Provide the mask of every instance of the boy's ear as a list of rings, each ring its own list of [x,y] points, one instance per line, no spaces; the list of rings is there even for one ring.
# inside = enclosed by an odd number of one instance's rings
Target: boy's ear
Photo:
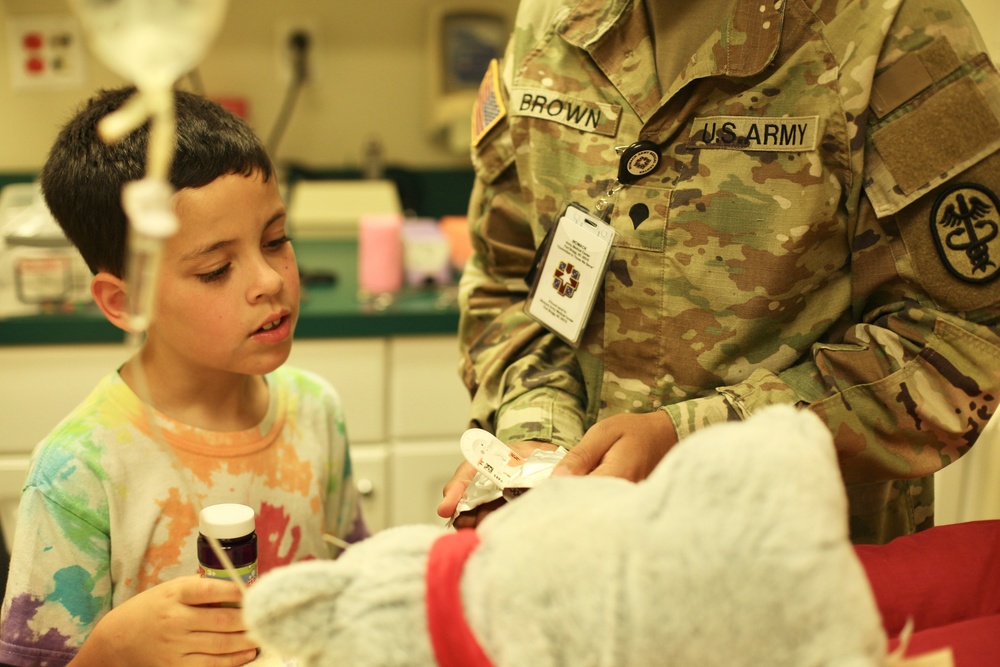
[[[111,323],[126,332],[130,332],[125,281],[108,272],[102,271],[95,275],[91,282],[91,292],[96,304]]]

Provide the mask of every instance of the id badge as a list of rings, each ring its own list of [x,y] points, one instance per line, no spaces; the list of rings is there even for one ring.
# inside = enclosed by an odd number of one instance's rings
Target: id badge
[[[589,213],[577,204],[570,204],[557,222],[550,241],[534,278],[524,310],[534,319],[574,347],[579,345],[583,330],[591,314],[613,254],[616,232],[610,225]]]

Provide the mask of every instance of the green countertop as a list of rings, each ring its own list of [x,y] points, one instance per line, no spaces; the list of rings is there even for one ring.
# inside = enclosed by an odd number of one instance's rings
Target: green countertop
[[[297,339],[316,338],[377,337],[404,335],[449,334],[457,332],[458,316],[454,286],[442,288],[405,288],[388,304],[376,306],[358,298],[356,241],[351,240],[329,241],[301,240],[294,243],[303,283],[300,316],[295,335]],[[124,342],[124,334],[108,322],[92,303],[68,313],[53,313],[0,319],[0,345],[99,343]],[[332,284],[322,282],[322,274],[332,273],[335,277]]]

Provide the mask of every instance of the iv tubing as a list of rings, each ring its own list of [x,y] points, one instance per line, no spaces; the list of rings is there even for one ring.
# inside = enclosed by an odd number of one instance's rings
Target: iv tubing
[[[161,250],[164,241],[176,232],[178,225],[171,201],[173,190],[168,178],[176,141],[176,120],[172,90],[159,88],[140,89],[118,110],[100,121],[100,132],[104,140],[112,142],[128,134],[149,120],[146,173],[143,179],[125,184],[122,193],[122,204],[130,223],[128,233],[128,261],[126,269],[126,278],[131,289],[129,296],[129,325],[135,337],[145,330],[151,318]]]
[[[121,189],[122,205],[128,219],[126,281],[129,285],[127,345],[139,349],[155,307],[155,292],[164,242],[177,231],[178,223],[173,207],[173,188],[169,180],[177,136],[173,82],[195,66],[221,24],[227,0],[69,0],[83,22],[96,56],[117,73],[136,86],[136,92],[117,110],[99,121],[98,131],[105,142],[113,143],[149,122],[145,175],[141,180],[128,183]],[[169,451],[153,407],[150,389],[141,358],[135,355],[136,394],[142,399],[153,440]],[[199,511],[203,499],[186,488],[186,494]],[[184,470],[175,457],[175,465]]]
[[[101,120],[99,128],[102,138],[109,143],[116,141],[135,130],[148,120],[151,120],[147,150],[147,165],[146,178],[167,181],[176,139],[176,122],[172,90],[139,86],[136,93],[125,102],[122,107]]]
[[[157,89],[140,93],[149,96],[152,107],[152,124],[150,129],[147,165],[147,178],[168,182],[168,177],[176,140],[176,126],[175,111],[172,92],[169,88],[165,90]]]

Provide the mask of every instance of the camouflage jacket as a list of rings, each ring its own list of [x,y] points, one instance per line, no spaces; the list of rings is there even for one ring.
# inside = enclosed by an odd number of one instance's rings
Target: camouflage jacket
[[[743,417],[770,403],[791,403],[817,412],[833,432],[851,504],[853,539],[879,542],[933,523],[932,474],[971,448],[997,406],[1000,383],[1000,79],[970,18],[958,0],[735,0],[735,9],[666,91],[660,89],[642,0],[524,0],[502,65],[484,79],[473,121],[473,160],[477,176],[469,213],[475,253],[460,283],[462,375],[473,396],[472,421],[507,442],[536,438],[572,447],[592,423],[616,412],[666,410],[681,437],[713,423]],[[570,201],[589,207],[612,191],[609,221],[619,233],[615,255],[579,347],[574,350],[523,313],[527,274],[537,247]],[[658,168],[631,185],[614,188],[621,146],[648,138],[663,148]]]

